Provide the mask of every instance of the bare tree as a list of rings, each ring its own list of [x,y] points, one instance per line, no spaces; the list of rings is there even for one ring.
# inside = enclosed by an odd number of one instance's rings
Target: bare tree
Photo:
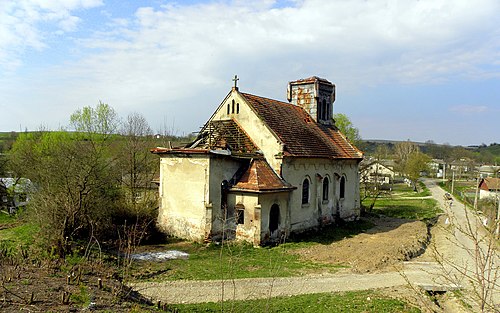
[[[398,165],[399,168],[398,168],[400,172],[404,172],[404,169],[411,154],[420,151],[418,147],[415,143],[408,141],[404,141],[406,142],[400,142],[395,145],[394,152],[395,156],[395,160]]]

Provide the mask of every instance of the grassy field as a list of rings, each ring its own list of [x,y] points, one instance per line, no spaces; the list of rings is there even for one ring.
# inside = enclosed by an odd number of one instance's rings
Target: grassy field
[[[328,312],[344,312],[348,313],[365,312],[409,312],[413,313],[422,312],[417,308],[413,307],[402,301],[382,295],[375,291],[362,291],[358,292],[334,293],[326,293],[274,298],[263,300],[235,301],[230,301],[222,303],[210,303],[196,304],[174,305],[168,307],[175,312],[219,312],[223,311],[236,312],[309,312],[313,313]]]
[[[430,192],[423,183],[419,182],[419,192],[414,191],[405,184],[396,184],[390,193],[382,195],[381,197],[376,200],[372,213],[379,214],[391,217],[416,220],[426,220],[436,217],[441,211],[436,200],[429,198],[431,194]],[[364,200],[364,205],[369,205],[373,200],[369,198]]]
[[[364,221],[356,222],[346,223],[343,227],[333,226],[324,228],[319,232],[305,234],[277,246],[255,248],[248,244],[227,242],[223,245],[209,244],[211,245],[190,244],[184,242],[168,244],[155,247],[155,249],[168,250],[181,250],[190,254],[188,259],[173,260],[166,262],[135,262],[132,267],[132,271],[134,279],[173,280],[185,279],[192,280],[203,280],[220,279],[224,277],[239,278],[270,277],[280,277],[297,276],[302,274],[321,271],[334,272],[340,267],[331,265],[301,260],[299,255],[292,253],[294,249],[298,249],[316,244],[328,244],[344,238],[353,236],[372,227],[371,223]]]

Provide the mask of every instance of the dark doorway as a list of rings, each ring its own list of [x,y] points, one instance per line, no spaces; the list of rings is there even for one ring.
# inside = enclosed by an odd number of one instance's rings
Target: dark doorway
[[[227,180],[223,180],[221,184],[221,210],[223,213],[224,220],[228,218],[228,196],[229,184]]]
[[[270,210],[269,225],[269,229],[271,233],[272,233],[278,229],[280,220],[280,210],[279,205],[275,204],[273,204]]]

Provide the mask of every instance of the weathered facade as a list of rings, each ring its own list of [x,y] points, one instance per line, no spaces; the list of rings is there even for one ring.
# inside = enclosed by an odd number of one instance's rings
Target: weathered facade
[[[288,83],[288,103],[240,92],[235,85],[204,126],[195,141],[182,148],[157,148],[152,151],[160,156],[160,208],[158,223],[163,230],[173,235],[197,241],[221,238],[227,238],[248,241],[256,245],[281,238],[292,232],[298,232],[328,224],[339,218],[350,220],[359,216],[359,179],[358,168],[363,154],[337,130],[332,119],[335,96],[335,86],[326,80],[315,77]]]

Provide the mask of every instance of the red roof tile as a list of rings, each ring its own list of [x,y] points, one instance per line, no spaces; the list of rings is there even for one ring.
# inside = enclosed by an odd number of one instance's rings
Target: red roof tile
[[[500,178],[488,177],[482,180],[479,187],[484,190],[500,190]]]
[[[330,158],[353,159],[362,159],[362,153],[345,138],[335,126],[325,125],[315,122],[303,108],[292,104],[244,93],[242,95],[257,113],[285,145],[285,154],[293,156]]]
[[[253,159],[248,168],[233,186],[231,190],[235,191],[240,190],[258,192],[287,191],[295,188],[280,178],[272,169],[264,159]]]

